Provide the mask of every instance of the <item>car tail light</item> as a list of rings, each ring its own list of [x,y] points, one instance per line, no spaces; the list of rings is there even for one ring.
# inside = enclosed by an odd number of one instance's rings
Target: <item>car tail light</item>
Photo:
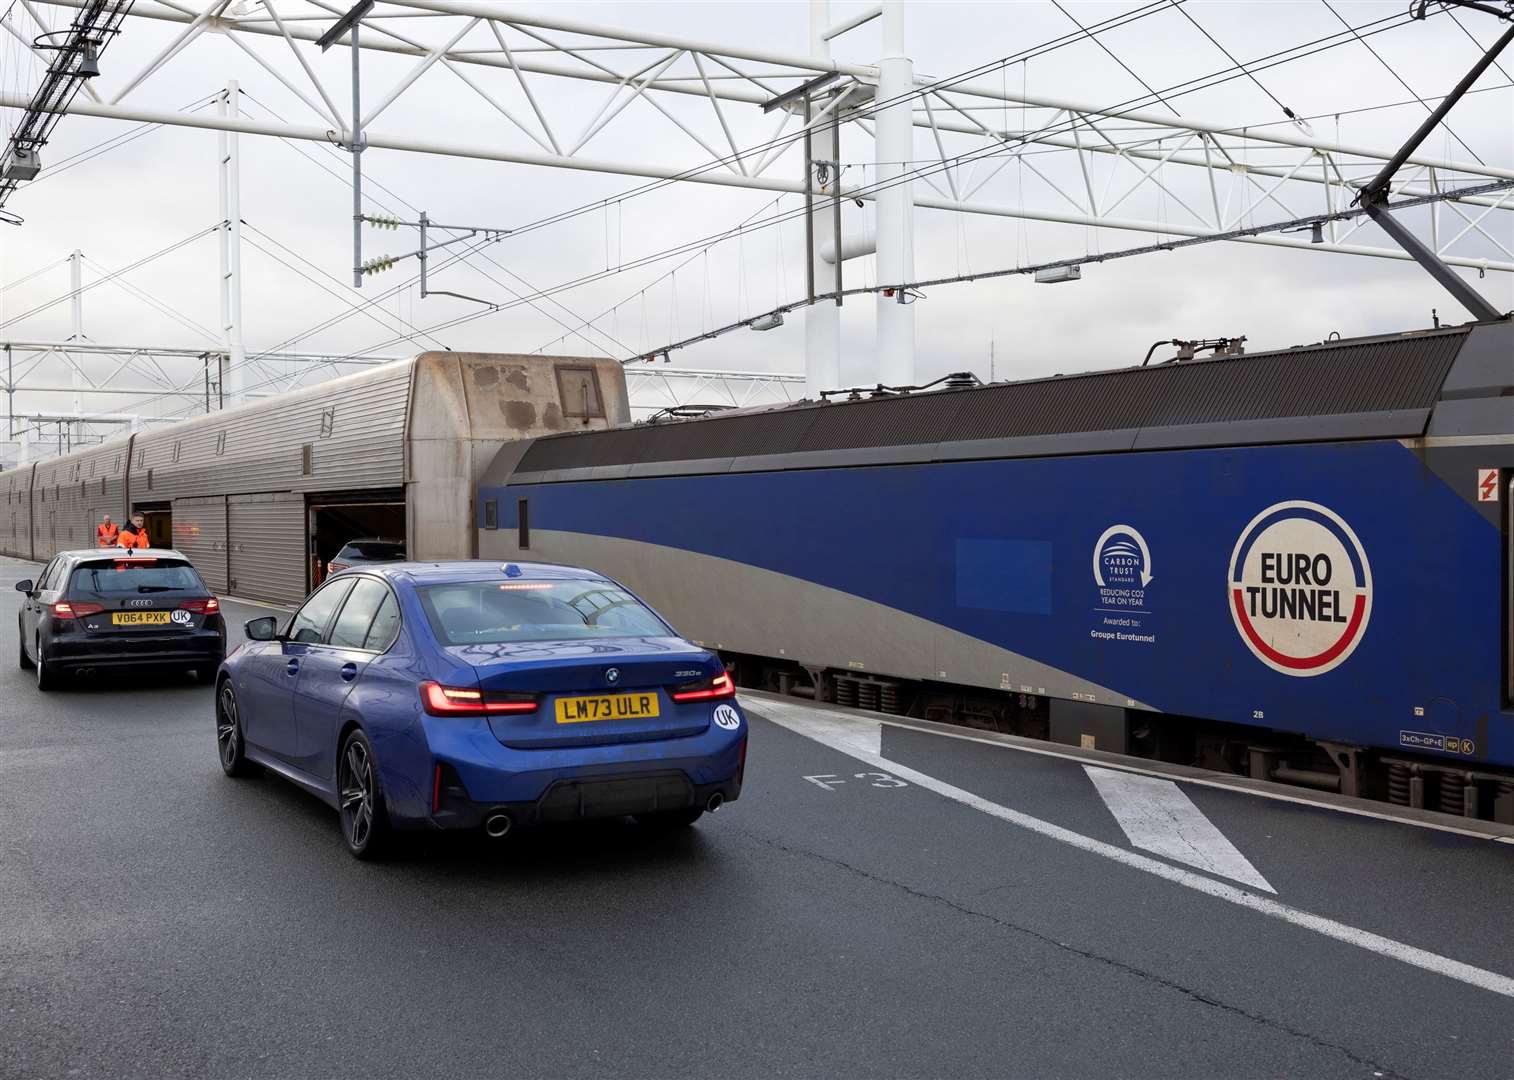
[[[517,693],[485,693],[476,689],[447,687],[430,680],[420,683],[420,695],[425,712],[438,716],[493,714],[520,714],[534,712],[537,707],[536,695]]]
[[[99,603],[76,601],[59,601],[50,606],[53,617],[60,619],[68,619],[101,613],[104,609],[103,605]]]
[[[735,685],[728,672],[723,672],[712,678],[698,682],[682,684],[672,689],[669,694],[674,702],[684,703],[732,698],[736,692]]]
[[[349,568],[349,564],[335,561],[331,561],[328,565],[328,573],[335,573]]]
[[[194,599],[181,601],[178,606],[183,609],[194,613],[205,614],[211,614],[220,612],[219,600],[213,596],[207,599]]]

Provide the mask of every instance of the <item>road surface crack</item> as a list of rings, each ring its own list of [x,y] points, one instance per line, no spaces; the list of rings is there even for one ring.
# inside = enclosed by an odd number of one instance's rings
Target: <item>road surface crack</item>
[[[735,828],[741,835],[786,853],[807,857],[838,868],[872,882],[899,890],[913,897],[945,906],[960,914],[987,922],[999,928],[1025,936],[1061,951],[1104,965],[1179,994],[1198,1004],[1225,1012],[1341,1055],[1353,1063],[1372,1070],[1373,1076],[1406,1080],[1410,1078],[1386,1065],[1364,1057],[1347,1047],[1281,1021],[1227,1002],[1154,972],[1104,954],[1069,943],[993,914],[967,906],[946,896],[917,888],[902,881],[880,875],[844,860],[744,829]]]

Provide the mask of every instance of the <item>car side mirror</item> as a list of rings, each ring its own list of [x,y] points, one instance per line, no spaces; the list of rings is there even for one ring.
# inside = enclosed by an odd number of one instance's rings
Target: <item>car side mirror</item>
[[[244,631],[247,638],[254,641],[269,641],[277,639],[277,618],[272,616],[265,616],[248,621],[244,625]]]
[[[17,591],[30,594],[34,591],[34,582],[30,579],[25,579],[17,582],[14,587]]]

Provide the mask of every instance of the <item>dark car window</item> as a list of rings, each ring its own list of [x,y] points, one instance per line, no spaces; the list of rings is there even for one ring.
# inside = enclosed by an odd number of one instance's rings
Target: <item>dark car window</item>
[[[348,648],[363,648],[376,613],[389,590],[383,583],[373,578],[364,577],[356,581],[332,628],[328,639],[330,645]]]
[[[209,592],[192,565],[186,562],[158,559],[97,559],[83,562],[73,571],[69,592],[104,596],[175,591]]]
[[[36,588],[37,591],[45,591],[51,588],[50,581],[62,560],[54,559],[46,566],[37,581]]]
[[[305,643],[320,643],[331,616],[346,595],[351,585],[351,579],[339,579],[317,591],[293,617],[285,636],[290,640]]]
[[[674,632],[646,607],[619,587],[604,581],[500,581],[496,580],[428,586],[418,590],[431,627],[441,643],[450,645],[644,636],[671,636]]]
[[[368,649],[383,652],[393,645],[400,629],[400,615],[395,596],[386,590],[386,594],[373,621],[364,647]]]
[[[400,560],[405,559],[405,549],[403,544],[395,542],[375,541],[354,541],[345,545],[337,555],[337,559],[359,559],[371,561]]]

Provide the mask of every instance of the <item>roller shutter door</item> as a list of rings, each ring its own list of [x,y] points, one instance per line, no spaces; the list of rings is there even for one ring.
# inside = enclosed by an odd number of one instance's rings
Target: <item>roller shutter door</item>
[[[298,603],[306,595],[306,563],[307,529],[304,496],[298,493],[226,496],[229,543],[229,593],[234,596],[285,604]]]
[[[227,501],[223,495],[204,498],[175,499],[172,503],[172,522],[174,547],[190,559],[213,592],[221,593],[228,592]]]

